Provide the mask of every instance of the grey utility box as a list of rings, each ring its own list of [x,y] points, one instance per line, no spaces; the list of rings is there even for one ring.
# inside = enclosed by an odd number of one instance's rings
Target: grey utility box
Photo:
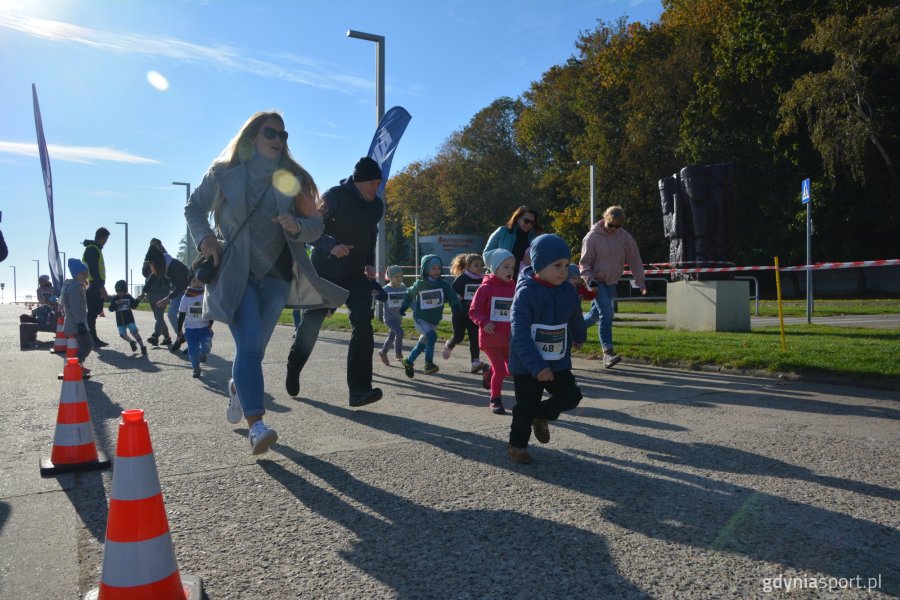
[[[749,281],[683,281],[668,283],[666,328],[693,331],[717,331],[750,332]]]

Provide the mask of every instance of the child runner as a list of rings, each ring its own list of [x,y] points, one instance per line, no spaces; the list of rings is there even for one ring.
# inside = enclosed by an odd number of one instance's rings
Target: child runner
[[[208,342],[212,335],[211,326],[211,321],[202,318],[203,306],[204,284],[192,274],[190,285],[186,290],[180,302],[178,317],[178,330],[179,340],[183,337],[187,344],[189,357],[193,370],[193,377],[198,379],[201,375],[200,363],[201,355],[205,356]]]
[[[171,292],[171,284],[169,280],[153,271],[149,264],[145,262],[145,281],[139,301],[146,300],[151,308],[155,319],[153,334],[146,341],[153,346],[159,346],[161,337],[163,346],[172,344],[169,332],[169,328],[166,322],[166,308],[156,305]]]
[[[511,308],[515,286],[513,278],[515,259],[511,252],[503,249],[496,249],[488,252],[486,258],[492,275],[487,276],[476,292],[469,308],[469,315],[479,328],[479,345],[488,357],[491,368],[483,373],[486,380],[489,376],[490,408],[494,414],[506,414],[501,398],[503,379],[509,375],[508,366],[509,355]]]
[[[402,318],[400,314],[400,307],[408,290],[403,283],[403,272],[401,267],[397,265],[392,265],[387,268],[385,278],[390,283],[382,288],[387,295],[387,299],[384,303],[383,321],[390,331],[379,353],[382,364],[390,365],[387,355],[392,343],[394,347],[396,360],[403,361],[402,353],[404,333],[402,326]]]
[[[115,289],[116,295],[112,297],[108,309],[116,315],[116,322],[119,334],[122,339],[129,343],[133,352],[137,351],[139,344],[142,355],[147,356],[147,350],[137,328],[132,310],[138,306],[139,301],[131,296],[127,290],[127,281],[120,280],[115,283]],[[135,338],[133,341],[128,335],[129,330]]]
[[[470,373],[477,373],[488,367],[481,362],[478,344],[478,328],[469,317],[470,303],[484,276],[484,260],[480,254],[458,254],[451,263],[450,272],[457,277],[451,285],[461,301],[463,309],[452,314],[453,337],[446,342],[442,354],[443,360],[448,360],[454,347],[462,341],[468,332],[471,364]]]
[[[64,323],[64,333],[75,338],[78,343],[78,351],[77,358],[82,365],[93,348],[93,340],[87,324],[87,304],[85,287],[88,275],[88,268],[83,262],[76,258],[69,258],[67,262],[72,279],[66,280],[61,291],[59,304],[65,316]],[[83,372],[88,375],[91,370],[84,368]]]
[[[461,306],[455,291],[441,276],[442,263],[439,257],[429,254],[421,258],[421,278],[408,290],[400,308],[401,317],[412,304],[415,325],[421,336],[407,358],[401,361],[408,378],[414,377],[414,363],[419,354],[425,352],[424,374],[433,374],[438,372],[439,368],[433,361],[435,344],[437,337],[436,327],[441,321],[445,303],[449,302],[453,311],[461,310]]]
[[[555,234],[545,234],[535,238],[531,246],[531,266],[527,268],[517,282],[512,308],[511,337],[509,366],[514,378],[516,405],[514,409],[507,452],[514,463],[527,464],[531,462],[527,447],[532,429],[539,443],[548,443],[550,438],[548,421],[557,419],[562,411],[574,409],[583,397],[571,371],[570,349],[581,345],[586,339],[586,331],[579,300],[574,288],[568,281],[568,268],[571,252],[567,244]],[[547,400],[541,400],[545,388],[551,394]]]

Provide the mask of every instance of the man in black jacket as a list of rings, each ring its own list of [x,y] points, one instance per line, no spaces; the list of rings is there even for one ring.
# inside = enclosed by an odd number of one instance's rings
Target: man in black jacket
[[[372,387],[372,365],[374,346],[371,305],[373,293],[369,278],[375,276],[375,251],[379,222],[384,212],[384,201],[376,195],[382,180],[381,168],[373,158],[363,157],[356,163],[352,176],[323,194],[322,218],[325,226],[323,235],[313,245],[311,260],[321,277],[349,290],[347,304],[352,330],[347,359],[347,378],[350,405],[354,407],[366,405],[381,400],[382,390]],[[330,309],[305,309],[288,358],[286,382],[287,393],[292,396],[299,395],[299,376],[310,355],[317,340],[322,323]]]
[[[101,227],[96,230],[94,240],[83,240],[84,249],[82,260],[88,268],[88,286],[86,291],[87,317],[88,328],[96,348],[108,346],[106,342],[99,339],[96,330],[96,321],[98,316],[103,310],[103,303],[108,295],[105,289],[105,267],[102,250],[108,240],[110,233],[105,227]]]

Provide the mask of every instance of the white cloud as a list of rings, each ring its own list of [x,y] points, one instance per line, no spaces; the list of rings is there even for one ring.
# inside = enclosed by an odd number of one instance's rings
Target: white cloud
[[[86,164],[91,164],[100,161],[140,164],[161,164],[159,161],[152,159],[134,155],[114,148],[98,147],[68,146],[49,144],[48,149],[51,161],[56,160]],[[38,157],[38,148],[36,143],[29,143],[0,141],[0,153],[34,157]]]
[[[334,64],[286,53],[278,55],[279,63],[243,55],[241,50],[224,44],[204,45],[190,43],[170,36],[153,36],[136,33],[92,29],[68,23],[21,15],[0,12],[0,27],[20,32],[31,36],[59,42],[79,44],[105,51],[141,54],[195,64],[202,64],[230,72],[245,73],[316,87],[339,90],[372,90],[374,85],[372,81],[346,73],[337,72]],[[291,63],[297,67],[286,67],[283,63]]]

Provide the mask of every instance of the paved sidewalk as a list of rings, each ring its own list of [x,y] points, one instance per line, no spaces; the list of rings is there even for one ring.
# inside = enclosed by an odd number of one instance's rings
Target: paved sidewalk
[[[99,448],[114,457],[117,416],[126,407],[146,410],[180,571],[202,576],[209,598],[757,598],[782,597],[785,584],[852,587],[834,595],[820,589],[791,590],[792,598],[880,598],[900,595],[900,393],[651,367],[624,362],[608,372],[595,361],[575,360],[575,372],[586,397],[578,408],[551,425],[551,443],[531,446],[534,465],[512,466],[504,453],[510,417],[491,415],[479,377],[468,374],[463,346],[433,375],[406,379],[400,366],[375,364],[376,383],[385,389],[385,399],[358,411],[348,407],[345,378],[346,333],[324,332],[301,380],[301,399],[286,398],[281,386],[292,329],[278,326],[265,359],[267,421],[280,432],[279,444],[259,461],[250,455],[245,426],[225,422],[226,386],[233,348],[228,329],[217,323],[213,353],[200,381],[193,379],[185,357],[153,348],[148,359],[131,354],[108,318],[97,323],[110,347],[87,359],[95,375],[86,387]],[[17,310],[4,304],[0,313],[0,598],[77,599],[99,582],[111,471],[41,479],[37,462],[50,451],[61,384],[55,379],[63,361],[49,352],[51,337],[42,333],[41,350],[18,351]],[[151,315],[137,312],[141,333],[150,333]],[[512,384],[504,390],[511,408]]]

